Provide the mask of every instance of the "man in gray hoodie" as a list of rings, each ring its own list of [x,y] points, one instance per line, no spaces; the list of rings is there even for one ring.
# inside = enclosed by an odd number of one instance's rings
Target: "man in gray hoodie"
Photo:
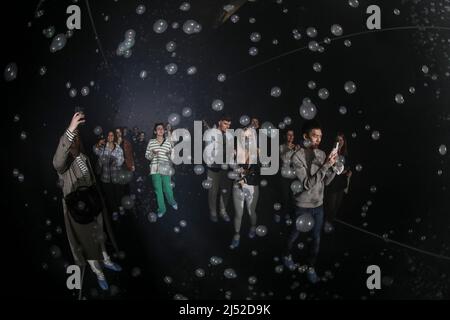
[[[322,137],[322,131],[319,123],[313,119],[305,123],[302,129],[302,135],[304,139],[304,147],[297,151],[292,157],[292,164],[297,178],[300,183],[300,189],[295,196],[297,223],[293,226],[293,230],[289,238],[287,250],[284,260],[285,265],[291,270],[295,269],[296,265],[293,261],[291,253],[294,245],[301,232],[305,232],[312,228],[312,244],[308,258],[309,268],[307,274],[309,281],[315,284],[319,280],[315,271],[314,267],[319,250],[320,242],[320,237],[324,218],[323,203],[325,185],[328,185],[333,179],[337,171],[334,166],[337,159],[337,154],[334,150],[327,156],[319,147]]]

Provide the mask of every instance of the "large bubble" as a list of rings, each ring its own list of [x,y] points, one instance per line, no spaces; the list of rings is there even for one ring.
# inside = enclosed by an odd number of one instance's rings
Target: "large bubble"
[[[168,116],[168,123],[173,126],[177,126],[180,122],[180,115],[176,113],[173,113]]]
[[[303,191],[303,187],[301,182],[298,180],[296,180],[292,182],[290,188],[294,195],[299,193]]]
[[[183,25],[183,30],[185,33],[190,35],[195,33],[199,33],[202,29],[201,25],[197,22],[194,20],[187,20]]]
[[[237,276],[236,272],[231,268],[227,268],[229,269],[225,269],[224,274],[225,278],[230,279],[235,279]]]
[[[331,33],[336,36],[341,36],[343,33],[343,29],[340,25],[336,24],[333,24],[331,27]]]
[[[224,104],[222,100],[218,99],[217,99],[212,102],[212,109],[215,111],[222,111],[224,107]]]
[[[344,85],[344,87],[345,91],[349,94],[352,94],[356,92],[356,87],[355,83],[351,81],[347,81]]]
[[[262,225],[261,225],[256,228],[256,235],[260,236],[261,237],[265,236],[266,235],[267,235],[268,230],[266,226]]]
[[[250,122],[251,121],[250,117],[246,115],[243,115],[241,116],[239,121],[242,126],[247,126]]]
[[[192,109],[188,107],[186,107],[182,109],[182,116],[185,117],[190,117],[192,114]]]
[[[317,112],[317,111],[316,107],[309,98],[305,98],[303,101],[301,106],[300,107],[300,113],[301,117],[307,120],[311,120],[312,119],[316,116]]]
[[[145,13],[146,9],[145,5],[139,5],[136,9],[136,13],[139,15],[141,15]]]
[[[155,33],[160,34],[166,31],[168,27],[168,26],[167,22],[163,19],[160,19],[156,21],[153,26],[153,29]]]
[[[171,63],[165,66],[165,68],[166,72],[170,75],[174,75],[178,70],[178,66],[175,63]]]
[[[304,213],[297,218],[296,223],[296,227],[298,231],[303,232],[308,232],[312,230],[314,226],[315,222],[313,216],[309,213]]]
[[[10,63],[5,67],[4,74],[4,79],[9,82],[14,80],[17,78],[18,68],[16,63]]]
[[[256,42],[255,43],[260,41],[261,40],[261,36],[258,32],[254,32],[250,35],[250,39],[252,42]]]
[[[50,52],[52,52],[53,53],[63,49],[67,42],[67,38],[66,38],[65,34],[59,34],[54,37],[50,46]]]
[[[446,145],[443,144],[439,146],[439,152],[441,155],[445,155],[447,152],[447,150]]]
[[[272,97],[276,97],[276,98],[281,96],[281,89],[278,87],[272,87],[271,90],[270,94]]]

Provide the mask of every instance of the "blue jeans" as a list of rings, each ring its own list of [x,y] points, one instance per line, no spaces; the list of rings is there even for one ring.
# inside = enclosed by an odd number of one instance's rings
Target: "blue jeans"
[[[319,252],[321,232],[323,224],[324,216],[324,211],[323,206],[313,208],[309,208],[295,207],[296,220],[300,215],[308,213],[312,215],[314,219],[314,228],[309,232],[312,232],[312,244],[310,248],[310,253],[308,258],[308,262],[312,267],[315,263]],[[289,238],[288,245],[288,250],[287,254],[291,254],[294,245],[300,235],[300,231],[297,230],[296,225],[294,220],[293,226],[293,230]]]

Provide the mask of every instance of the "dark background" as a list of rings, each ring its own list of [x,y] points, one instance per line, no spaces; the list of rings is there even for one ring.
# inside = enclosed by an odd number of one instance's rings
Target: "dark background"
[[[43,37],[42,30],[53,24],[57,34],[66,32],[66,8],[72,1],[42,1],[43,17],[34,18],[38,1],[6,2],[3,9],[2,67],[15,61],[19,69],[17,79],[11,82],[1,81],[3,104],[2,128],[4,144],[2,162],[4,188],[2,282],[4,295],[34,298],[76,299],[76,294],[66,289],[64,265],[73,263],[64,231],[60,191],[56,185],[57,177],[51,162],[59,138],[68,125],[75,106],[84,106],[89,120],[83,133],[86,146],[96,141],[92,129],[99,124],[105,129],[118,125],[138,126],[149,134],[155,122],[166,121],[169,114],[190,106],[194,116],[182,119],[180,126],[191,127],[193,119],[217,121],[217,114],[210,109],[213,99],[222,98],[236,128],[242,113],[276,124],[289,115],[298,138],[302,122],[298,109],[303,98],[310,97],[319,109],[318,117],[324,128],[323,149],[328,152],[337,130],[346,132],[352,163],[363,165],[363,171],[354,173],[350,194],[345,199],[339,218],[356,226],[428,252],[449,256],[449,232],[448,155],[439,155],[440,144],[448,144],[449,130],[448,30],[398,30],[351,36],[352,47],[343,46],[344,39],[334,40],[320,53],[305,49],[246,71],[249,67],[286,52],[308,45],[306,28],[313,25],[318,31],[317,42],[330,35],[330,26],[336,22],[344,28],[344,36],[367,30],[365,9],[370,4],[378,4],[382,10],[382,29],[400,26],[450,26],[450,14],[444,7],[446,1],[436,1],[434,12],[427,1],[360,1],[359,8],[351,8],[346,1],[260,1],[247,3],[238,11],[239,23],[216,23],[227,1],[211,0],[194,0],[188,13],[178,10],[181,1],[90,1],[91,9],[108,64],[104,64],[93,33],[84,0],[79,2],[82,14],[82,29],[75,31],[62,51],[49,52],[50,39]],[[177,168],[175,194],[181,209],[152,225],[146,215],[155,208],[152,201],[143,209],[122,217],[115,224],[125,259],[119,259],[125,270],[120,275],[106,274],[113,290],[107,294],[99,293],[91,275],[87,276],[84,292],[87,298],[148,298],[171,299],[178,293],[192,299],[223,299],[230,290],[232,299],[259,298],[298,299],[303,292],[307,299],[441,299],[450,297],[448,273],[449,260],[431,256],[392,244],[337,223],[335,233],[323,235],[319,274],[330,271],[334,278],[311,287],[301,273],[275,273],[289,229],[283,222],[275,224],[273,204],[280,200],[276,177],[268,177],[268,186],[261,189],[257,223],[268,226],[268,236],[251,241],[245,237],[249,222],[244,219],[242,245],[236,253],[227,249],[232,235],[231,225],[209,223],[206,191],[201,188],[202,177],[194,176],[190,166]],[[366,287],[366,267],[371,264],[380,265],[383,277],[383,289],[371,293]],[[136,30],[136,44],[129,60],[115,55],[116,48],[129,28]],[[160,18],[181,23],[179,29],[168,28],[164,34],[153,33],[153,22]],[[189,36],[180,29],[186,19],[195,19],[203,25],[201,33]],[[358,92],[349,96],[342,88],[349,79],[356,83]],[[176,61],[179,69],[175,76],[165,74],[164,65]],[[234,280],[223,279],[223,269],[233,267],[239,276]],[[176,58],[171,58],[164,45],[171,40],[177,43]],[[224,263],[216,267],[207,266],[212,255],[223,257]],[[70,98],[65,85],[68,80],[78,91],[76,98]],[[282,87],[282,96],[276,99],[269,95],[272,86]],[[327,100],[318,99],[318,88],[327,88],[331,94]],[[91,81],[95,82],[88,96],[82,97],[79,91]],[[249,36],[254,30],[263,36],[258,44],[250,43]],[[183,218],[189,225],[178,234],[172,230]],[[198,280],[194,273],[195,268],[204,268],[207,277]],[[369,199],[372,203],[365,218],[361,216],[361,208]],[[259,280],[251,291],[248,287],[248,276],[256,276]],[[199,70],[195,76],[186,76],[186,69],[193,64]],[[21,184],[12,174],[14,167],[25,175]],[[60,248],[61,256],[55,259],[49,254],[52,246]],[[398,93],[404,94],[405,104],[396,104],[393,97]],[[254,58],[247,53],[250,46],[258,46],[259,54]],[[138,4],[146,4],[145,15],[137,15],[135,10]],[[292,38],[292,29],[298,29],[303,36],[298,42]],[[321,62],[322,73],[313,72],[313,62]],[[371,138],[372,130],[378,130],[382,137],[376,141]],[[347,105],[348,113],[341,116],[338,111],[340,105]],[[225,73],[228,79],[223,83],[217,81],[218,73]],[[316,80],[317,90],[309,90],[306,83]],[[144,68],[149,74],[145,81],[138,77]],[[46,66],[47,72],[43,77],[38,74],[40,66]],[[168,286],[162,279],[170,275],[174,282]],[[133,267],[142,270],[138,277],[132,275]],[[430,68],[428,75],[421,72],[422,64]],[[52,233],[52,241],[44,240],[47,232]],[[415,95],[408,92],[409,86],[415,86]],[[22,131],[28,133],[25,140],[19,139]],[[280,41],[277,47],[271,43],[274,37]],[[400,16],[392,14],[395,8],[400,9]],[[253,25],[248,22],[251,16],[257,20]],[[372,185],[377,187],[376,193],[369,192]],[[21,121],[12,121],[17,113]],[[63,233],[55,232],[59,225]]]

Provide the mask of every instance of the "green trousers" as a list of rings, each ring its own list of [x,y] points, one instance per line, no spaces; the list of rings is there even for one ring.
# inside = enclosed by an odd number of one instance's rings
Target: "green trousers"
[[[158,213],[166,213],[166,208],[164,198],[164,194],[170,206],[176,204],[173,194],[171,183],[171,177],[167,175],[156,174],[152,174],[151,177],[153,186],[156,196],[158,208]]]

